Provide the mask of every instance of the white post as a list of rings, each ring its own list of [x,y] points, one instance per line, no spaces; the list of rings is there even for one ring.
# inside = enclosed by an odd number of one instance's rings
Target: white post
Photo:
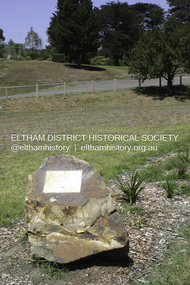
[[[117,83],[115,78],[114,80],[114,91],[118,90],[117,89]]]
[[[64,82],[64,94],[65,96],[67,92],[66,87],[66,82]]]
[[[92,93],[94,93],[94,80],[92,80]]]
[[[39,87],[37,82],[36,85],[36,97],[39,97]]]
[[[5,87],[5,94],[7,100],[8,98],[8,89],[6,85]]]

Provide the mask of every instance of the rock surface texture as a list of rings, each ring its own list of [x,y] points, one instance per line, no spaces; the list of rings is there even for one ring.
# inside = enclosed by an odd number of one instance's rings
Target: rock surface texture
[[[128,254],[128,238],[126,229],[117,212],[103,180],[99,173],[91,166],[86,162],[78,159],[72,156],[61,155],[47,158],[38,170],[29,177],[29,188],[27,194],[25,203],[26,211],[26,218],[29,242],[31,247],[31,252],[50,261],[55,261],[59,263],[68,263],[101,252],[123,248],[123,253]],[[70,174],[69,181],[62,179],[65,174]],[[53,178],[47,181],[47,173],[53,174]],[[74,173],[81,173],[81,181]],[[52,186],[52,193],[49,186]],[[60,187],[63,187],[62,192]]]

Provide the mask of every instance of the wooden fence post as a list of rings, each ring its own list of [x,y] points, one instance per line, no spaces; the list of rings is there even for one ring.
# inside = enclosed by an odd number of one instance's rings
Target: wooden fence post
[[[92,80],[92,93],[94,93],[94,80]]]
[[[117,83],[115,78],[114,81],[114,91],[117,91]]]
[[[65,96],[67,92],[66,87],[66,82],[64,82],[64,94]]]
[[[36,85],[36,97],[39,97],[39,87],[37,82]]]
[[[139,78],[139,89],[141,89],[141,78]]]
[[[8,89],[6,85],[5,87],[5,96],[7,100],[8,98]]]

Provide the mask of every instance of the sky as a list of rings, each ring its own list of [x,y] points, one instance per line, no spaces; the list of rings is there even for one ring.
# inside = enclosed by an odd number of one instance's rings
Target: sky
[[[0,20],[0,27],[4,32],[3,34],[5,38],[6,44],[11,39],[16,43],[24,43],[28,32],[32,26],[34,30],[42,40],[43,49],[47,44],[47,34],[46,32],[50,22],[52,15],[56,10],[57,0],[9,0],[0,0],[0,13],[1,11]],[[130,5],[140,2],[147,3],[155,4],[159,5],[166,10],[168,9],[167,0],[160,0],[128,0],[124,1],[120,0],[120,2],[126,2]],[[110,1],[108,0],[94,0],[92,4],[96,7],[99,7]]]

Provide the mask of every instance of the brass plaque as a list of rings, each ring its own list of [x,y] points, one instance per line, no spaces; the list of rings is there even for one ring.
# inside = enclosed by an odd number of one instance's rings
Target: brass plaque
[[[82,170],[78,170],[74,171],[47,171],[46,174],[45,182],[43,192],[46,193],[80,193],[81,188],[82,174]]]

